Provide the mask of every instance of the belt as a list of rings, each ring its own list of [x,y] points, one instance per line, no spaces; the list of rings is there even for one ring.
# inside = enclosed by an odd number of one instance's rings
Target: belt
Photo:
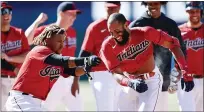
[[[24,95],[28,95],[34,98],[38,98],[33,96],[33,95],[26,93],[23,92],[20,94]],[[11,93],[9,91],[8,96],[11,96]]]
[[[146,73],[138,75],[129,75],[129,78],[134,79],[141,79],[145,80],[155,75],[155,72],[148,72],[150,73]]]
[[[193,74],[191,75],[195,78],[199,78],[197,79],[201,78],[204,78],[204,75]]]
[[[1,78],[16,78],[16,76],[3,75],[1,75]]]

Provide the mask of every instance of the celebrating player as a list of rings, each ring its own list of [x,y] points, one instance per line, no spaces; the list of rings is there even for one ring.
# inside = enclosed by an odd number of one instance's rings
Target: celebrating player
[[[29,47],[27,39],[24,34],[23,30],[10,25],[10,24],[12,17],[12,6],[5,2],[2,2],[1,5],[1,76],[2,80],[1,85],[2,89],[1,90],[1,110],[4,111],[6,111],[5,110],[4,106],[8,97],[8,93],[11,88],[15,78],[19,70],[19,69],[25,58],[25,57],[29,50]]]
[[[174,37],[169,36],[169,35],[162,31],[158,31],[151,27],[138,27],[131,29],[128,28],[127,21],[123,15],[119,13],[113,13],[109,18],[107,23],[109,31],[111,35],[103,42],[102,47],[100,52],[101,58],[105,64],[108,69],[113,73],[116,79],[119,84],[125,86],[123,90],[120,94],[120,101],[118,102],[120,111],[154,111],[157,102],[158,96],[161,92],[162,86],[162,82],[163,82],[161,74],[159,70],[155,65],[153,53],[153,43],[164,47],[169,49],[174,55],[180,67],[184,74],[183,74],[185,79],[189,78],[186,73],[187,69],[185,58],[180,48],[179,40]]]
[[[102,63],[98,66],[93,68],[91,73],[90,74],[93,78],[91,81],[90,79],[90,83],[94,92],[97,108],[98,111],[114,111],[116,106],[117,98],[118,94],[114,94],[117,93],[121,90],[121,86],[115,81],[112,75],[107,69],[104,64],[105,63]],[[107,17],[103,18],[100,19],[95,21],[88,26],[85,36],[82,46],[81,51],[79,56],[82,57],[87,57],[93,55],[99,55],[99,52],[103,41],[106,38],[111,34],[108,31],[107,24],[107,20],[112,13],[118,13],[120,9],[120,2],[116,1],[108,1],[110,2],[105,2],[105,8],[107,13]]]
[[[167,2],[165,1],[143,1],[142,4],[143,5],[146,7],[147,7],[147,11],[140,17],[136,20],[131,23],[130,25],[131,29],[133,27],[139,27],[150,26],[156,29],[159,29],[167,33],[172,36],[177,37],[181,45],[181,48],[185,55],[185,47],[183,43],[180,31],[175,21],[165,16],[166,15],[161,12],[161,7],[165,5],[166,5]],[[156,106],[156,111],[165,111],[168,107],[168,87],[170,84],[170,82],[172,82],[171,84],[171,86],[176,85],[176,83],[172,83],[174,82],[170,80],[171,68],[171,62],[172,56],[171,52],[167,49],[158,45],[154,45],[154,54],[155,62],[159,69],[163,77],[163,80],[162,91],[159,95],[158,102]]]
[[[9,93],[8,99],[6,103],[6,107],[8,111],[40,111],[45,110],[41,103],[45,100],[49,92],[57,78],[61,75],[64,77],[69,77],[70,75],[78,77],[89,72],[91,66],[97,66],[99,58],[95,56],[93,56],[86,58],[77,58],[65,56],[60,55],[63,47],[66,35],[65,30],[55,25],[47,26],[39,36],[35,38],[34,43],[37,46],[30,51],[27,55],[25,60],[19,72],[18,77],[12,89]],[[80,66],[85,66],[86,67],[77,67]]]
[[[203,61],[204,55],[204,25],[201,21],[201,17],[202,13],[204,10],[204,3],[196,1],[198,2],[193,1],[195,2],[187,2],[186,7],[186,11],[188,15],[188,22],[183,24],[179,26],[184,42],[186,46],[187,57],[188,73],[192,75],[195,78],[193,78],[195,85],[195,86],[191,92],[186,92],[181,89],[182,88],[188,88],[183,85],[186,83],[182,78],[181,83],[178,87],[179,88],[178,93],[178,95],[179,103],[181,107],[181,111],[203,111],[203,87],[204,67],[204,59]]]
[[[53,111],[57,109],[57,107],[59,107],[66,110],[75,111],[81,111],[83,110],[83,106],[79,92],[79,77],[74,77],[72,76],[68,78],[63,78],[65,77],[60,76],[56,83],[54,85],[47,98],[44,106],[47,106],[48,109]],[[81,13],[81,11],[76,8],[74,3],[72,2],[63,2],[61,3],[60,3],[57,9],[57,20],[54,24],[60,26],[60,27],[65,29],[67,34],[66,38],[64,42],[64,47],[62,50],[62,55],[65,56],[75,56],[76,46],[76,33],[75,29],[71,27],[76,19],[77,15]],[[44,30],[47,25],[45,25],[38,27],[41,24],[45,22],[48,18],[48,17],[45,13],[41,13],[38,17],[33,23],[26,31],[26,34],[28,38],[30,44],[32,45],[33,38],[37,36]],[[58,95],[58,97],[55,96]],[[71,93],[70,91],[71,88]]]

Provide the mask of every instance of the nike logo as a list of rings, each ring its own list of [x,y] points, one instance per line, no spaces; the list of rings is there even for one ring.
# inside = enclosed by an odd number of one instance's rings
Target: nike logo
[[[182,32],[181,35],[184,35],[188,33],[189,32]]]
[[[101,33],[105,32],[106,30],[107,29],[103,29],[102,31],[101,29]]]

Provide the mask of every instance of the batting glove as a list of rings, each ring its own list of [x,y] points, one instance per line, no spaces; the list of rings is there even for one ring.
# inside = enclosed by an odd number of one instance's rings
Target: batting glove
[[[140,79],[135,79],[133,80],[129,80],[128,82],[128,86],[136,91],[140,93],[142,93],[148,90],[148,87],[144,80]]]
[[[182,89],[186,91],[187,92],[191,91],[194,87],[194,81],[185,81],[183,77],[181,80],[181,85]]]
[[[181,85],[182,89],[186,91],[187,92],[191,91],[194,87],[193,75],[192,77],[192,75],[187,73],[187,69],[188,71],[187,66],[185,69],[181,70],[183,77],[181,80]]]
[[[86,58],[84,64],[85,62],[85,66],[95,66],[100,64],[101,63],[101,59],[98,57],[94,55],[91,55],[93,56],[88,56],[90,57]]]

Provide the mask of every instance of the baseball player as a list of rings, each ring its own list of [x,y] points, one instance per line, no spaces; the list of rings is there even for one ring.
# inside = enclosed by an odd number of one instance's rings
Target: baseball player
[[[97,109],[97,111],[112,111],[116,110],[116,103],[118,94],[121,89],[121,87],[114,79],[112,75],[113,74],[109,72],[105,66],[104,63],[102,63],[98,66],[93,68],[90,74],[91,75],[93,79],[89,81],[93,90],[95,97]],[[101,47],[102,43],[110,34],[108,31],[107,24],[107,20],[112,13],[114,13],[119,12],[121,4],[119,1],[107,1],[109,2],[105,2],[105,8],[107,13],[107,17],[103,18],[100,19],[95,21],[88,26],[81,49],[79,56],[82,57],[87,57],[93,55],[99,55],[99,51]]]
[[[163,80],[162,81],[162,76],[154,61],[153,50],[153,43],[164,47],[169,49],[174,55],[183,73],[185,81],[192,77],[188,76],[186,73],[187,69],[187,65],[183,54],[180,48],[179,42],[177,38],[170,36],[166,33],[162,31],[158,31],[151,27],[140,27],[129,29],[128,27],[126,18],[122,14],[118,13],[113,13],[109,18],[107,23],[109,32],[110,32],[111,36],[109,37],[103,42],[102,47],[100,52],[101,58],[105,64],[108,69],[113,73],[117,81],[121,85],[126,87],[121,91],[118,104],[119,104],[118,109],[121,111],[154,111],[157,102],[158,96],[161,92]]]
[[[91,67],[96,65],[100,63],[100,59],[96,56],[92,56],[87,58],[79,58],[64,56],[60,55],[63,48],[66,35],[65,30],[56,25],[50,25],[44,29],[42,33],[37,37],[35,39],[33,43],[37,46],[32,49],[27,55],[25,60],[20,70],[17,78],[13,86],[11,91],[9,92],[9,96],[5,106],[8,111],[42,111],[47,109],[42,105],[43,100],[45,100],[47,96],[53,85],[60,75],[64,77],[69,77],[70,75],[78,77],[90,71]]]
[[[165,1],[144,1],[140,3],[142,3],[147,9],[142,16],[132,22],[131,23],[129,27],[137,27],[150,26],[156,29],[159,29],[167,33],[172,36],[177,37],[181,45],[181,48],[185,55],[185,46],[184,46],[180,31],[175,21],[169,18],[163,13],[161,11],[161,7],[167,4],[167,2]],[[159,99],[155,110],[158,111],[165,111],[168,107],[168,87],[170,84],[171,64],[171,60],[172,56],[171,52],[167,49],[158,45],[154,45],[154,54],[155,62],[159,69],[163,77],[163,80],[162,91],[159,95]]]
[[[204,55],[204,25],[201,21],[202,10],[203,12],[204,10],[204,4],[201,2],[196,1],[192,2],[187,2],[186,5],[186,11],[188,15],[188,19],[187,23],[185,23],[179,26],[184,42],[186,46],[188,70],[188,73],[192,75],[194,80],[195,86],[192,91],[188,92],[182,91],[184,90],[180,89],[185,87],[184,85],[183,87],[184,83],[182,79],[181,82],[178,86],[178,93],[177,91],[181,111],[203,111],[203,87],[204,67],[204,59],[203,61]]]
[[[29,50],[29,47],[27,39],[22,29],[10,25],[12,18],[12,6],[5,2],[2,2],[1,5],[1,80],[2,78],[1,85],[1,110],[4,111],[5,111],[5,107],[4,106],[8,97],[8,93],[11,88],[12,85],[22,63],[25,58],[25,57]]]
[[[64,78],[60,76],[57,82],[56,82],[48,96],[44,105],[50,110],[54,110],[59,109],[56,107],[59,107],[66,110],[75,111],[82,111],[83,109],[82,101],[81,97],[79,93],[79,79],[78,77],[74,77],[72,76],[68,78]],[[62,55],[65,56],[73,56],[75,55],[76,45],[76,33],[75,29],[71,27],[73,24],[75,20],[77,15],[81,13],[81,11],[77,9],[76,8],[74,3],[72,2],[63,2],[58,6],[57,11],[57,20],[54,24],[55,24],[66,30],[67,36],[64,42],[64,47],[62,50]],[[34,38],[38,35],[44,30],[47,25],[37,27],[41,24],[45,22],[48,18],[48,17],[45,13],[41,13],[32,25],[26,30],[26,34],[28,38],[30,44],[32,45],[33,38]],[[68,84],[72,88],[68,88],[67,89]],[[58,95],[58,97],[55,96]]]

